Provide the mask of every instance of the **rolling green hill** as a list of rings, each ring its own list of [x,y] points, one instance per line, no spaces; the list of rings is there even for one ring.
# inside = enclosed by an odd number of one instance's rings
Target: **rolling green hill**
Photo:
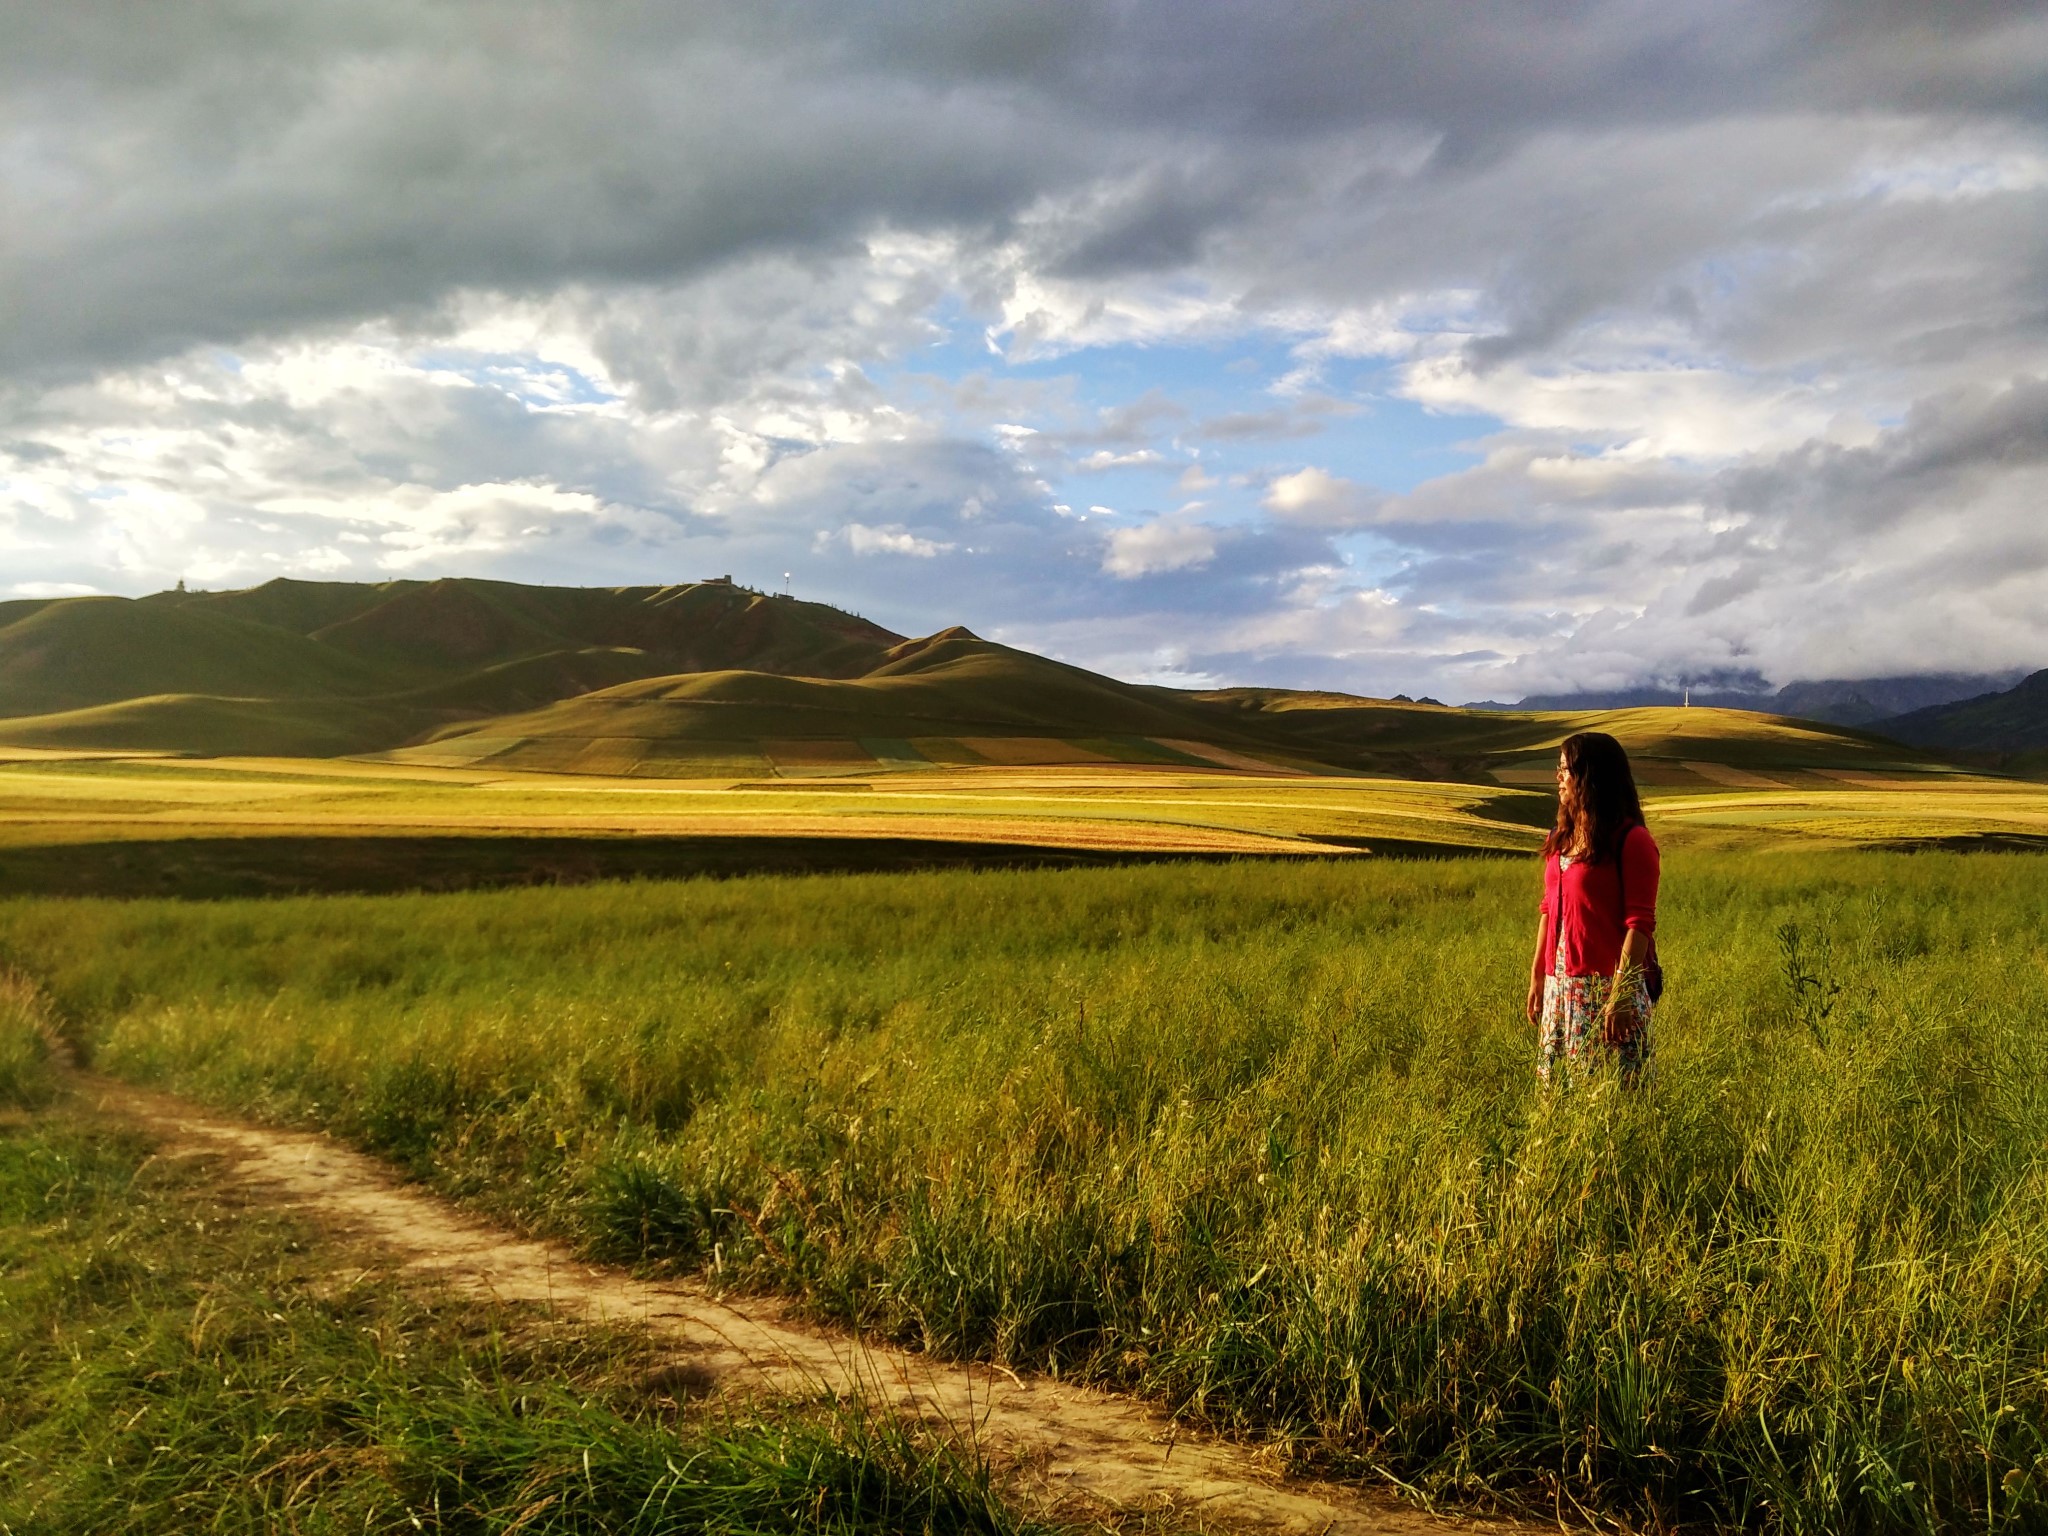
[[[264,699],[169,693],[84,708],[0,720],[0,745],[43,749],[156,751],[198,756],[333,757],[378,751],[410,723],[415,733],[432,725],[426,714],[411,715],[386,703],[336,699]]]
[[[471,580],[362,584],[279,580],[246,591],[24,601],[0,605],[0,743],[314,755],[391,749],[454,723],[529,709],[633,679],[733,667],[825,677],[857,676],[879,663],[902,637],[831,607],[758,594],[722,581],[645,588],[565,589]]]
[[[838,772],[945,765],[1131,762],[1201,766],[1229,765],[1199,748],[1258,757],[1248,768],[1313,767],[1284,746],[1242,730],[1197,699],[1171,690],[1138,688],[955,630],[894,646],[875,669],[859,679],[804,678],[731,668],[627,682],[517,715],[440,732],[433,742],[397,755],[414,761],[479,762],[508,767],[651,773],[683,772],[694,761],[795,772]]]
[[[693,777],[846,777],[938,767],[1144,765],[1272,773],[1331,772],[1545,785],[1556,742],[1574,729],[1610,729],[1638,756],[1646,783],[1674,788],[1786,783],[1786,776],[1882,772],[1929,765],[1925,754],[1867,734],[1777,716],[1708,709],[1647,708],[1571,712],[1475,711],[1333,694],[1250,688],[1194,692],[1126,683],[950,629],[912,641],[829,606],[766,596],[721,580],[662,587],[579,589],[454,579],[368,585],[277,580],[247,591],[0,604],[0,746],[174,751],[202,755],[389,755],[401,761],[538,771]]]
[[[300,636],[224,614],[114,598],[75,598],[47,604],[0,629],[0,716],[95,707],[164,693],[199,693],[280,699],[359,698],[390,689],[398,679],[387,670]]]
[[[1303,754],[1427,778],[1465,778],[1533,768],[1546,783],[1557,742],[1577,730],[1602,730],[1614,735],[1654,773],[1658,764],[1700,763],[1734,771],[1867,772],[1928,765],[1928,754],[1869,732],[1770,714],[1714,708],[1659,706],[1569,711],[1466,710],[1435,705],[1261,689],[1232,689],[1194,695],[1233,714],[1242,731],[1290,741]]]
[[[383,601],[361,608],[309,632],[316,642],[338,651],[406,669],[429,665],[442,674],[543,656],[601,649],[644,652],[648,658],[645,675],[740,667],[769,672],[831,677],[859,676],[902,637],[830,606],[762,595],[721,581],[653,588],[551,588],[475,580],[391,584]],[[322,604],[336,602],[323,590]]]
[[[217,613],[306,636],[388,602],[395,596],[430,585],[421,581],[397,581],[379,584],[305,581],[279,577],[252,589],[220,592],[164,592],[142,600],[149,604],[194,612]]]
[[[631,681],[521,713],[439,731],[430,742],[392,754],[401,761],[545,771],[660,776],[858,777],[935,767],[1139,764],[1275,773],[1336,772],[1547,786],[1557,742],[1577,729],[1608,729],[1630,747],[1646,785],[1668,788],[1766,787],[1929,768],[1927,756],[1874,736],[1780,717],[1710,709],[1653,708],[1565,713],[1480,712],[1325,694],[1246,689],[1198,693],[1122,683],[954,630],[894,647],[882,665],[857,680],[827,680],[728,670]]]

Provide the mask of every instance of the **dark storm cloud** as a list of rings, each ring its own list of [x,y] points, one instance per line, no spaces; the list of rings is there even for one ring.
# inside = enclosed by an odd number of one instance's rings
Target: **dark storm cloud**
[[[1148,6],[1104,3],[966,7],[946,3],[892,4],[865,14],[854,45],[881,68],[1028,86],[1102,117],[1286,137],[1381,120],[1443,122],[1468,144],[1551,123],[1610,124],[1799,103],[1861,108],[1908,92],[1930,103],[2040,113],[2024,52],[2015,55],[2006,32],[2036,17],[2027,4],[1971,5],[1930,13],[1910,5],[1731,3],[1482,3],[1451,8],[1403,0],[1251,7],[1224,0]],[[820,4],[813,13],[829,30],[836,8]]]
[[[913,226],[1000,220],[1046,180],[1080,167],[1078,146],[1033,104],[960,99],[935,82],[831,75],[818,49],[753,54],[706,28],[588,6],[398,8],[339,21],[329,8],[177,7],[180,25],[153,62],[105,32],[44,26],[0,41],[17,70],[8,105],[15,125],[1,286],[13,319],[2,356],[15,365],[87,365],[146,357],[187,345],[431,305],[454,288],[541,290],[569,281],[674,280],[756,249],[831,249],[887,221]]]
[[[454,288],[537,290],[572,282],[675,281],[760,249],[830,249],[887,224],[999,236],[1043,197],[1097,187],[1044,230],[1055,265],[1082,274],[1184,265],[1272,200],[1266,185],[1301,143],[1396,127],[1437,144],[1435,179],[1459,180],[1542,132],[1650,122],[1663,127],[1744,110],[1883,109],[2040,115],[2042,94],[2023,89],[2028,59],[2039,61],[2043,18],[2031,7],[1945,7],[1940,27],[1859,7],[1753,3],[1373,4],[1291,6],[1074,4],[687,7],[550,3],[322,6],[223,0],[149,7],[10,7],[0,25],[8,134],[0,360],[13,369],[84,367],[435,303]],[[1597,295],[1535,265],[1517,308],[1528,336],[1552,332]],[[1337,159],[1318,190],[1341,195],[1360,170]]]

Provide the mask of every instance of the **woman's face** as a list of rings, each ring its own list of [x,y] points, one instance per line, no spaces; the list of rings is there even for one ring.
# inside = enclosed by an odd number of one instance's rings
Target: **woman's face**
[[[1561,754],[1557,764],[1556,773],[1557,791],[1561,805],[1570,810],[1577,811],[1577,783],[1570,771],[1566,758]]]

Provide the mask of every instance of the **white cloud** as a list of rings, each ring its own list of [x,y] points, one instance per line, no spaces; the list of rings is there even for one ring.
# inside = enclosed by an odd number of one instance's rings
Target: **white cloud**
[[[1336,530],[1369,526],[1375,519],[1384,499],[1376,491],[1316,466],[1307,466],[1298,471],[1273,478],[1261,503],[1281,521],[1301,526]]]
[[[1115,468],[1151,467],[1165,462],[1165,456],[1155,449],[1143,449],[1119,453],[1104,448],[1077,462],[1076,468],[1089,473]]]
[[[402,489],[381,519],[391,525],[381,539],[384,563],[391,569],[406,571],[471,556],[493,554],[546,542],[560,533],[566,521],[583,522],[603,515],[607,509],[596,497],[551,486],[513,483],[485,483],[460,486],[445,492],[427,492],[413,486]],[[312,570],[329,573],[347,568],[347,557],[332,549],[321,552]],[[308,511],[302,503],[290,510]]]
[[[928,559],[957,548],[954,543],[937,541],[916,536],[901,527],[871,527],[857,522],[848,524],[836,534],[857,555],[889,554]],[[820,534],[819,541],[828,542],[836,535]]]
[[[1522,429],[1577,435],[1620,448],[1635,457],[1714,461],[1761,449],[1789,447],[1827,431],[1844,404],[1826,381],[1758,381],[1730,368],[1705,365],[1682,367],[1647,366],[1625,356],[1605,365],[1541,367],[1518,361],[1481,371],[1459,354],[1421,360],[1405,370],[1402,394],[1438,411],[1489,414]]]
[[[1214,559],[1218,546],[1218,530],[1181,514],[1167,514],[1137,527],[1112,530],[1108,537],[1101,568],[1110,575],[1124,579],[1165,572],[1182,571],[1206,566]]]
[[[1000,320],[986,332],[990,349],[1012,362],[1045,361],[1088,348],[1217,338],[1245,333],[1254,323],[1232,295],[1214,292],[1202,282],[1101,284],[1060,279],[1033,268],[1028,251],[1014,247],[998,256],[998,270],[1007,270]]]

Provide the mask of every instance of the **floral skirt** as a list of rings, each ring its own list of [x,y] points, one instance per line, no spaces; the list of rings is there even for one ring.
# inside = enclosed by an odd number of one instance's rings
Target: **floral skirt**
[[[1565,975],[1563,943],[1559,943],[1551,975],[1545,979],[1539,1033],[1539,1072],[1546,1082],[1553,1080],[1553,1069],[1562,1063],[1570,1076],[1592,1072],[1611,1057],[1625,1083],[1633,1083],[1649,1061],[1652,1006],[1645,979],[1639,975],[1631,983],[1635,990],[1634,1012],[1638,1025],[1631,1039],[1618,1046],[1609,1046],[1603,1039],[1602,1018],[1613,981],[1608,975]]]

